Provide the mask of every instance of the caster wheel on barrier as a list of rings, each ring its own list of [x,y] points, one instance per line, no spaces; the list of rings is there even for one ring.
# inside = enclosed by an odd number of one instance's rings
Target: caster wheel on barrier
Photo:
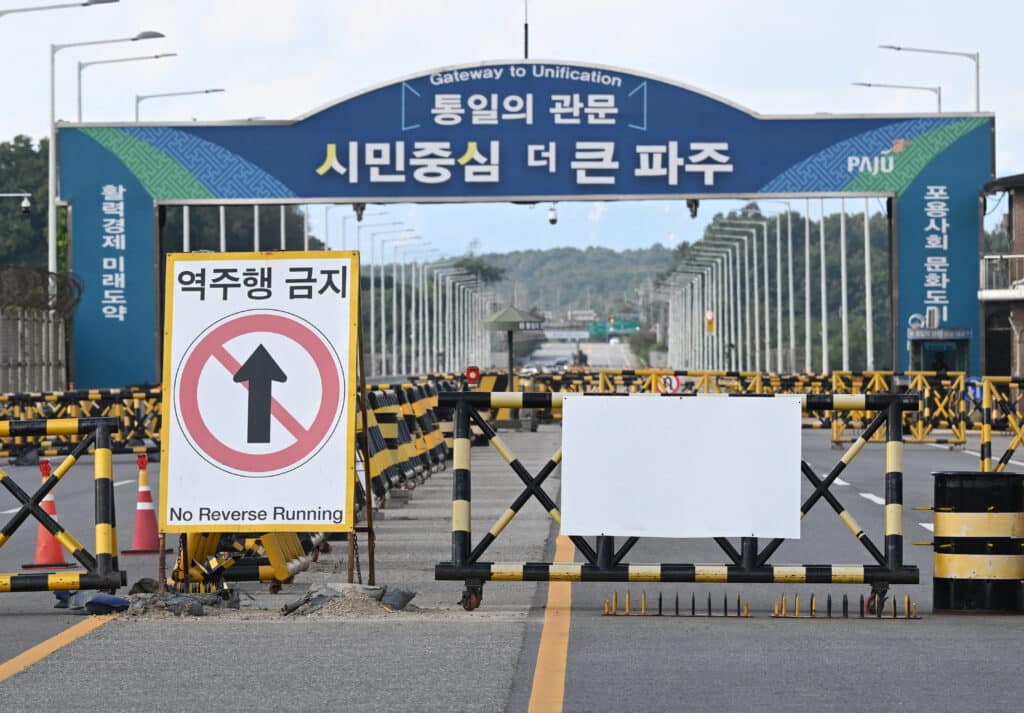
[[[478,608],[482,600],[482,587],[469,587],[462,593],[461,606],[467,611],[472,611]]]
[[[331,552],[331,546],[329,542],[325,539],[319,544],[319,553],[326,554]]]
[[[268,592],[271,594],[278,594],[282,589],[282,583],[277,581],[269,583]]]

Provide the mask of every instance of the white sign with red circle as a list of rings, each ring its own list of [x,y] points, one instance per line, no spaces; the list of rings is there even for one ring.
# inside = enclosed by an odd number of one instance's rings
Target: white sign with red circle
[[[161,527],[166,532],[349,531],[353,526],[355,377],[358,263],[356,253],[310,252],[170,255],[167,263],[162,441]]]
[[[678,376],[671,374],[665,374],[658,377],[657,385],[659,393],[674,394],[679,393],[681,389],[681,382]]]

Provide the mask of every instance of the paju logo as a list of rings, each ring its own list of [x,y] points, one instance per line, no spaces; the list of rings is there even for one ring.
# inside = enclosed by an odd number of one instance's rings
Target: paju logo
[[[849,173],[869,173],[873,175],[893,173],[895,162],[895,155],[903,152],[912,144],[911,140],[901,138],[893,140],[892,147],[881,152],[876,156],[862,156],[852,155],[847,157],[847,169]]]

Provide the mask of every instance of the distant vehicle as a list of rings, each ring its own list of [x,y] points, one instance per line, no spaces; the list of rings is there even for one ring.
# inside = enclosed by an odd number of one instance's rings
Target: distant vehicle
[[[556,367],[563,367],[568,366],[569,362],[567,358],[561,358],[554,361],[553,364]]]
[[[611,337],[609,340],[609,344],[618,345],[616,344],[621,344],[621,339],[618,337]]]

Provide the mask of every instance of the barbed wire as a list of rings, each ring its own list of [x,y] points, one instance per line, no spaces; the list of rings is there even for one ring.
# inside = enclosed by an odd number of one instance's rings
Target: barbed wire
[[[0,309],[15,308],[26,308],[52,310],[62,317],[69,317],[81,299],[82,293],[81,281],[74,275],[69,273],[49,273],[46,269],[9,265],[0,267]]]

